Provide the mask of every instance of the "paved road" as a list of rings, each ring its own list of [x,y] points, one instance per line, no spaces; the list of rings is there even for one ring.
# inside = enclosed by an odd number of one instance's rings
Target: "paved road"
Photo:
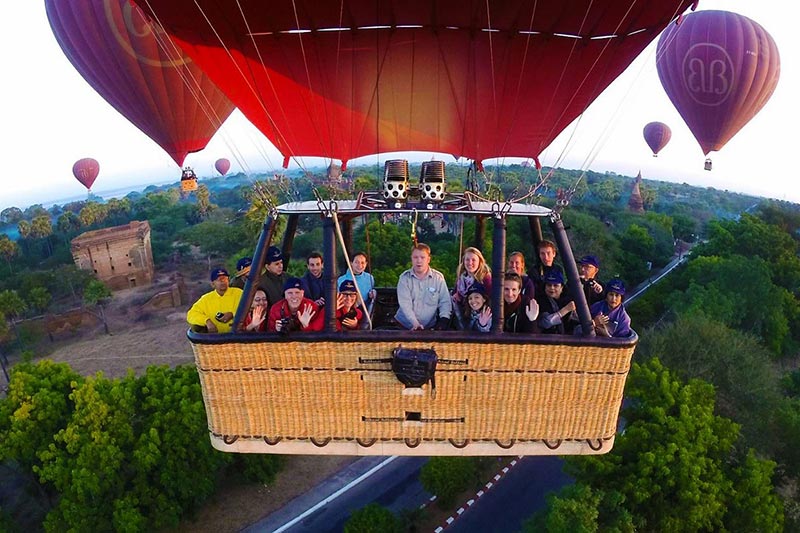
[[[423,490],[418,480],[419,472],[427,457],[365,457],[353,463],[308,492],[291,501],[284,507],[245,529],[244,533],[256,533],[277,531],[294,533],[305,532],[325,533],[342,531],[344,523],[353,511],[375,502],[397,513],[405,508],[416,508],[431,497]]]
[[[563,461],[560,457],[539,457],[529,456],[523,458],[502,478],[449,526],[445,529],[446,533],[496,532],[503,533],[520,531],[523,522],[538,510],[544,508],[547,494],[552,491],[557,491],[574,481],[562,471]]]

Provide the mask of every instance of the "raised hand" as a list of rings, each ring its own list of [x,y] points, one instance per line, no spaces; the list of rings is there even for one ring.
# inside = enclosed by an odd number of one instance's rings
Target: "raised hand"
[[[266,308],[259,306],[257,306],[252,309],[252,316],[251,321],[248,325],[246,329],[251,331],[259,328],[266,318]]]
[[[315,316],[316,312],[310,304],[306,304],[301,313],[298,314],[298,319],[300,322],[303,329],[307,328],[312,318]]]
[[[486,307],[479,313],[478,320],[480,326],[485,327],[491,322],[492,318],[492,313],[490,307]]]
[[[535,322],[538,317],[539,313],[539,304],[535,299],[531,299],[528,305],[525,310],[526,315],[530,322]]]

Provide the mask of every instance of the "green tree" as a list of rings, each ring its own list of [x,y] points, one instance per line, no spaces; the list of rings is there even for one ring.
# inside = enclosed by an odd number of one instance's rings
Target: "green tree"
[[[21,237],[25,239],[31,236],[31,224],[25,220],[21,220],[18,224],[18,231]]]
[[[420,481],[424,489],[437,496],[437,505],[443,508],[447,508],[455,503],[455,497],[460,493],[474,486],[478,481],[478,473],[477,462],[472,457],[432,457],[422,468],[420,474]]]
[[[0,293],[0,311],[7,317],[15,318],[20,316],[27,310],[27,306],[18,293],[14,290],[5,290]]]
[[[545,509],[523,523],[523,533],[535,533],[543,531],[550,533],[595,533],[598,529],[599,507],[601,500],[601,493],[584,484],[575,484],[569,486],[559,493],[550,493],[546,496],[547,504]]]
[[[361,509],[354,511],[344,525],[344,533],[399,533],[403,531],[402,525],[398,519],[392,512],[376,503],[371,503]]]
[[[35,287],[28,292],[26,299],[30,305],[28,306],[40,313],[46,311],[52,299],[52,298],[48,290],[44,287]]]
[[[106,317],[104,310],[106,301],[111,298],[112,294],[109,288],[102,282],[98,280],[90,280],[84,291],[84,302],[88,305],[97,305],[99,312],[99,317],[103,323],[104,329],[106,334],[110,334]]]
[[[81,210],[78,216],[83,226],[91,226],[102,222],[108,217],[108,209],[106,205],[95,202],[88,202]]]
[[[626,391],[630,404],[621,412],[627,423],[624,433],[618,437],[613,450],[607,455],[567,459],[567,469],[577,481],[601,490],[629,513],[636,529],[651,531],[703,531],[722,530],[736,520],[763,525],[758,515],[768,517],[763,531],[783,531],[783,506],[770,481],[776,464],[740,456],[735,448],[739,428],[734,422],[714,414],[715,399],[713,386],[699,380],[682,383],[655,358],[643,364],[633,364]],[[607,521],[602,509],[609,507],[601,502],[599,520],[600,530]]]
[[[16,224],[20,222],[24,217],[23,212],[19,208],[15,207],[9,207],[0,211],[0,221],[4,224]]]
[[[4,233],[0,237],[0,255],[6,262],[11,269],[11,260],[15,258],[19,253],[19,248],[16,242],[12,240],[6,235]]]
[[[202,220],[206,219],[208,216],[216,207],[210,200],[210,192],[207,186],[203,184],[200,184],[195,192],[196,198],[196,204],[199,218]]]
[[[77,214],[71,211],[65,211],[58,217],[56,225],[59,232],[66,234],[79,230],[81,226],[81,222]]]

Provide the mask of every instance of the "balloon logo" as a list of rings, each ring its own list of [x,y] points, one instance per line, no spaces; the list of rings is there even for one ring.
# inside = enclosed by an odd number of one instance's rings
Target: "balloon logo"
[[[229,160],[225,158],[219,158],[215,163],[215,167],[218,172],[223,176],[229,171],[231,164]]]
[[[774,92],[780,76],[780,61],[778,49],[773,39],[760,25],[748,18],[731,12],[709,10],[685,15],[680,25],[671,25],[662,33],[657,46],[657,71],[665,91],[702,148],[704,154],[719,150],[761,110]]]
[[[147,21],[139,9],[126,2],[121,7],[121,17],[117,5],[117,0],[105,0],[104,4],[106,20],[119,45],[135,59],[144,64],[156,67],[176,67],[187,63],[191,60],[175,45],[171,45],[169,38],[164,32]],[[132,45],[130,36],[134,36],[139,39],[154,39],[162,43],[162,47],[171,47],[173,52],[168,59],[162,59],[155,49],[144,49],[140,47],[136,50]]]
[[[671,138],[671,130],[667,125],[661,122],[650,122],[644,126],[643,133],[645,141],[653,152],[653,157],[657,157],[657,154],[667,145]]]
[[[72,169],[74,177],[89,190],[92,186],[99,174],[99,164],[94,158],[84,158],[75,162]]]

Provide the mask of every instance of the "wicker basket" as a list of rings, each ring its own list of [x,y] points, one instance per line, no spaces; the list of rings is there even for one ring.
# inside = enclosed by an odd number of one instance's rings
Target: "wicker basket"
[[[232,452],[361,455],[517,455],[603,453],[611,449],[626,377],[637,339],[581,339],[551,335],[466,335],[455,332],[412,334],[408,332],[355,332],[344,334],[304,334],[289,338],[274,335],[230,336],[190,334],[202,386],[212,444],[219,450]],[[390,358],[393,349],[401,345],[406,348],[434,348],[439,357],[434,387],[407,388],[393,375],[390,362],[375,361]]]

